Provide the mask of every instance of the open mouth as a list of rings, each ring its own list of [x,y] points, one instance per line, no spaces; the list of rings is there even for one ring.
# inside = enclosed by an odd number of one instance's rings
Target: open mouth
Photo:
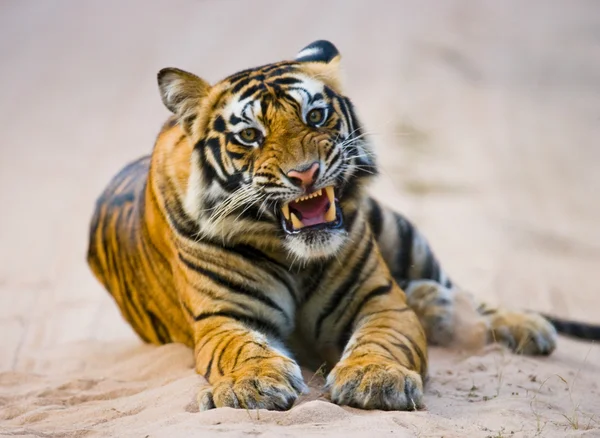
[[[281,210],[283,217],[282,222],[284,230],[288,233],[296,233],[301,231],[328,228],[340,228],[343,222],[341,213],[335,195],[333,186],[329,186],[298,198],[282,206]]]

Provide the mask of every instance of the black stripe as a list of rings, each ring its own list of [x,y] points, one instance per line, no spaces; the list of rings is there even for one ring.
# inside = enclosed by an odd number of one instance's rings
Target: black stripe
[[[250,327],[267,334],[271,334],[281,338],[281,332],[275,325],[263,319],[253,316],[246,315],[230,311],[215,311],[217,312],[201,313],[195,316],[194,319],[197,322],[210,318],[217,317],[222,317],[232,319],[248,327]]]
[[[162,344],[166,344],[172,342],[172,340],[167,328],[159,318],[151,311],[147,311],[150,320],[150,324],[154,331],[158,340]]]
[[[260,268],[264,270],[285,286],[295,302],[299,301],[295,295],[296,289],[292,283],[286,275],[289,271],[288,267],[279,261],[274,259],[256,248],[248,244],[238,244],[234,246],[226,246],[221,243],[208,240],[203,240],[199,243],[221,250],[226,251],[232,256],[241,258],[247,261],[255,263],[259,263]]]
[[[242,93],[239,98],[240,101],[245,100],[245,99],[250,97],[254,94],[264,89],[264,84],[258,84],[251,86]]]
[[[366,281],[370,279],[374,271],[376,270],[378,263],[376,259],[372,257],[371,261],[374,263],[371,263],[368,269],[368,272],[364,273],[367,268],[366,263],[363,269],[363,274],[355,284],[351,288],[348,292],[346,298],[342,301],[344,301],[343,309],[342,307],[337,313],[338,315],[335,319],[333,325],[337,326],[340,320],[344,318],[347,313],[348,309],[351,308],[357,294],[360,294],[362,287]]]
[[[204,141],[205,148],[210,149],[213,155],[215,161],[214,165],[218,167],[224,175],[228,175],[224,168],[222,160],[221,151],[221,144],[219,139],[212,137]],[[213,164],[208,162],[208,160],[205,160],[205,164]]]
[[[346,228],[350,234],[351,233],[357,217],[358,215],[358,210],[354,210],[346,215],[344,218],[346,227]]]
[[[224,277],[214,272],[200,266],[187,259],[181,254],[179,254],[179,259],[189,268],[205,276],[218,285],[227,289],[232,292],[252,298],[256,299],[271,308],[280,312],[287,320],[288,318],[283,309],[274,301],[269,297],[264,295],[260,290],[243,285],[235,283],[230,279]]]
[[[317,93],[313,96],[312,97],[310,101],[310,104],[312,104],[317,101],[322,100],[323,100],[323,94],[321,93]],[[331,112],[331,109],[329,108],[328,107],[327,112]]]
[[[293,85],[302,82],[302,80],[296,77],[292,76],[288,76],[284,77],[280,77],[273,80],[273,83],[279,85]]]
[[[213,349],[211,353],[211,357],[207,367],[207,369],[203,376],[204,376],[207,381],[208,379],[209,381],[212,370],[212,365],[214,361],[215,355],[220,346],[226,338],[224,336],[222,339],[218,340],[218,341]]]
[[[247,156],[248,152],[247,148],[244,152],[237,152],[226,149],[227,154],[232,158],[230,159],[241,160]]]
[[[244,76],[246,77],[234,78],[233,80],[238,82],[233,86],[231,90],[231,94],[236,94],[243,88],[250,83],[250,82],[253,78],[249,75]],[[247,71],[246,74],[248,73]]]
[[[270,69],[272,68],[267,68],[263,70],[265,73],[269,72],[269,77],[277,76],[282,75],[286,73],[288,73],[294,70],[293,66],[287,65],[282,65],[280,66],[274,66],[278,68]]]
[[[366,340],[362,341],[358,340],[357,341],[355,345],[352,349],[352,351],[354,351],[361,347],[363,347],[367,345],[377,345],[389,354],[391,358],[395,360],[396,362],[400,363],[400,362],[393,352],[389,347],[380,342],[372,340]],[[413,370],[414,368],[414,362],[413,364]]]
[[[228,247],[229,250],[236,252],[241,255],[249,259],[261,259],[279,267],[283,269],[287,270],[287,266],[269,256],[263,252],[256,248],[248,244],[239,244],[232,247]]]
[[[344,327],[340,333],[338,340],[338,344],[339,348],[343,350],[345,346],[350,338],[352,329],[355,321],[358,315],[365,305],[371,300],[379,296],[385,295],[389,293],[392,287],[392,283],[391,282],[386,285],[376,288],[371,291],[364,296],[361,301],[356,307],[352,315],[348,320]]]
[[[349,139],[355,138],[357,133],[354,130],[354,121],[351,117],[351,113],[349,111],[349,100],[341,98],[338,99],[338,104],[346,121],[348,125],[349,131]]]
[[[406,345],[402,343],[399,343],[391,342],[391,346],[392,345],[402,350],[410,364],[410,369],[415,370],[416,368],[416,364],[414,356],[410,348]],[[421,366],[420,365],[419,370],[420,371],[421,370]]]
[[[164,205],[169,222],[178,234],[183,237],[190,239],[195,240],[199,232],[198,224],[191,220],[184,212],[183,206],[182,206],[177,197],[170,198],[166,196],[164,198]],[[166,195],[170,193],[175,194],[176,190],[171,180],[168,177],[166,180],[167,188],[159,188],[160,191]],[[151,199],[156,206],[160,209],[160,205],[155,193],[154,190],[150,190],[151,195]]]
[[[231,114],[231,115],[229,119],[230,124],[235,126],[236,125],[242,122],[242,119],[238,117],[234,114]]]
[[[359,137],[363,135],[363,131],[362,127],[359,122],[355,111],[354,106],[350,99],[346,97],[343,100],[344,104],[347,105],[347,108],[350,115],[349,119],[351,120],[352,124],[353,137]]]
[[[290,64],[285,62],[278,62],[280,63],[275,63],[263,66],[259,68],[264,74],[270,73],[269,76],[275,76],[281,74],[281,70],[284,69],[283,73],[295,70],[296,68],[294,64]]]
[[[286,185],[282,183],[270,182],[265,182],[267,183],[262,183],[261,186],[263,189],[266,188],[284,188],[289,190],[287,186]]]
[[[412,368],[416,370],[416,363],[414,360],[414,356],[408,345],[413,348],[412,349],[419,357],[420,360],[419,373],[424,374],[426,370],[427,362],[425,356],[420,348],[415,343],[413,339],[406,334],[397,332],[393,327],[381,326],[383,327],[376,327],[385,330],[381,332],[381,336],[391,338],[393,341],[383,338],[389,343],[394,346],[402,349],[406,354],[408,359],[411,363]],[[404,337],[404,340],[396,336],[396,335]],[[363,336],[369,336],[368,333]],[[388,332],[392,330],[392,333]]]
[[[323,262],[312,264],[309,269],[303,269],[304,276],[304,280],[302,283],[302,289],[304,292],[301,300],[301,304],[309,301],[315,292],[319,290],[320,283],[324,277],[323,273],[324,274],[328,269],[332,262],[324,261]]]
[[[392,267],[394,272],[394,276],[399,280],[408,279],[408,275],[412,259],[412,252],[414,237],[414,230],[412,225],[407,221],[398,215],[397,215],[396,219],[398,230],[398,235],[400,238],[400,247],[397,254],[396,261],[396,265]]]
[[[242,365],[250,361],[255,360],[266,359],[270,359],[273,357],[271,356],[252,356],[245,359],[241,362],[240,361],[239,365]],[[258,391],[258,388],[257,389]]]
[[[341,155],[341,148],[337,147],[337,145],[335,145],[331,147],[331,148],[327,153],[325,157],[325,162],[329,164],[329,168],[331,168],[335,162],[339,161],[339,155]],[[336,156],[332,158],[332,156],[335,152]],[[333,158],[337,158],[333,161],[329,161],[335,159]]]
[[[440,267],[438,262],[429,247],[427,245],[426,250],[427,253],[425,258],[424,265],[421,276],[424,279],[429,279],[434,281],[439,282],[440,278]]]
[[[315,328],[315,338],[319,339],[323,322],[327,317],[331,315],[340,304],[343,298],[346,297],[349,290],[357,281],[361,274],[366,261],[371,254],[374,244],[374,240],[369,236],[364,250],[356,260],[352,267],[347,268],[352,270],[344,282],[333,292],[328,303],[318,317]]]
[[[399,313],[403,313],[407,311],[411,310],[411,308],[407,306],[408,307],[400,308],[386,309],[373,312],[367,313],[362,314],[358,321],[356,322],[357,326],[364,318],[371,317],[378,314],[386,313],[390,312]],[[390,318],[393,316],[389,315],[391,316],[387,316],[385,317]]]
[[[195,350],[196,353],[200,353],[205,346],[216,337],[222,334],[233,332],[236,330],[230,328],[226,328],[217,332],[218,333],[212,333],[216,330],[221,329],[221,326],[216,326],[211,329],[203,335],[203,341],[201,345],[196,345]]]
[[[235,370],[237,366],[239,358],[242,352],[246,345],[253,344],[265,350],[267,350],[263,345],[255,341],[245,341],[238,349],[232,366],[231,371]]]
[[[420,373],[424,375],[426,373],[427,369],[427,360],[424,353],[418,346],[412,338],[406,334],[402,333],[401,332],[401,336],[402,336],[410,343],[412,348],[417,354],[418,355],[421,362]]]
[[[221,375],[225,375],[222,367],[222,362],[223,356],[227,348],[233,341],[237,339],[236,335],[231,335],[229,340],[227,342],[223,347],[217,361],[217,369]]]
[[[371,229],[376,239],[380,236],[383,225],[383,219],[381,209],[379,205],[375,200],[371,198],[370,200],[371,208],[369,214],[369,220],[371,227]]]
[[[225,131],[226,129],[225,121],[221,115],[218,115],[215,119],[213,123],[213,129],[216,131],[221,133]]]

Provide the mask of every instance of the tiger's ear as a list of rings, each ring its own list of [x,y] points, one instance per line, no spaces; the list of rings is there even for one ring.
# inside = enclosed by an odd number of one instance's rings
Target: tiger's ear
[[[162,101],[166,107],[183,121],[187,118],[194,115],[202,99],[206,97],[210,89],[210,85],[202,79],[191,73],[175,68],[165,68],[159,71],[157,78]]]
[[[296,56],[295,61],[304,64],[303,66],[314,76],[323,80],[334,87],[339,89],[341,81],[341,75],[340,66],[341,56],[337,48],[331,42],[324,40],[319,40],[310,44],[301,50]]]

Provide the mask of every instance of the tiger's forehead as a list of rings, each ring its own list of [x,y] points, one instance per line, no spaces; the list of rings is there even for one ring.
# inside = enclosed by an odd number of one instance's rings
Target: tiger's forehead
[[[250,70],[236,74],[224,81],[227,85],[226,99],[221,115],[232,125],[261,125],[272,107],[280,108],[286,104],[295,106],[303,112],[312,107],[324,101],[325,85],[322,81],[308,75],[296,66],[275,64],[261,68]]]

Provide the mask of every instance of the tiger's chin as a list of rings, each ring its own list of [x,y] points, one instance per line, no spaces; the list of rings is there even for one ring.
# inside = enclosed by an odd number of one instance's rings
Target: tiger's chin
[[[288,251],[295,259],[307,261],[325,259],[334,256],[342,247],[346,242],[348,238],[347,232],[343,229],[333,230],[322,229],[316,230],[308,230],[298,234],[286,236],[284,245]]]
[[[298,259],[305,260],[326,258],[334,255],[343,245],[347,239],[347,233],[344,227],[343,215],[332,185],[303,196],[283,205],[281,209],[281,225],[285,235],[285,245],[288,251]]]

